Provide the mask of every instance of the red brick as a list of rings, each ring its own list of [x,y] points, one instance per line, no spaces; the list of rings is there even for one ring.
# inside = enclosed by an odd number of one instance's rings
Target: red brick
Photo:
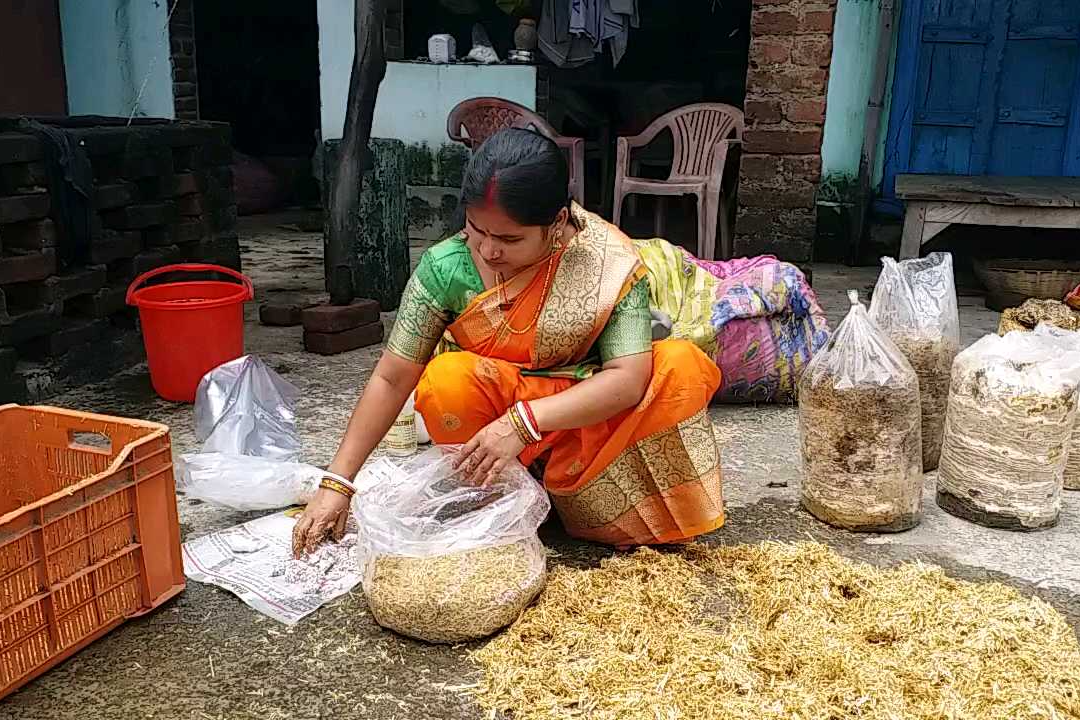
[[[191,194],[180,197],[176,199],[176,207],[179,215],[186,217],[199,217],[203,215],[205,211],[205,206],[202,194]]]
[[[43,280],[51,275],[55,274],[57,265],[55,250],[47,249],[41,252],[19,255],[0,257],[0,285]]]
[[[752,208],[742,207],[739,212],[736,224],[736,232],[741,235],[754,235],[798,237],[806,239],[813,239],[816,223],[816,209],[809,208],[780,210],[756,207]]]
[[[820,129],[805,130],[799,129],[771,129],[763,130],[753,129],[747,131],[744,136],[746,153],[794,155],[804,155],[819,154],[821,149],[822,133]]]
[[[64,303],[64,313],[71,316],[95,318],[107,318],[126,309],[126,285],[112,285],[103,288],[95,293],[74,298]]]
[[[205,181],[195,174],[190,172],[182,172],[173,176],[163,194],[167,197],[176,197],[201,192],[205,186]]]
[[[753,122],[769,124],[772,123],[779,123],[782,119],[782,111],[780,102],[772,100],[747,100],[745,106],[745,112],[747,119]]]
[[[744,155],[741,160],[741,170],[744,177],[755,179],[771,179],[779,177],[781,173],[781,159],[779,156],[767,155]]]
[[[30,220],[42,219],[48,216],[51,207],[50,196],[44,193],[0,197],[0,224],[6,224]]]
[[[99,185],[94,192],[94,206],[99,210],[104,210],[118,208],[137,202],[138,195],[136,186],[131,183],[123,182],[118,183]]]
[[[29,221],[0,227],[0,248],[17,249],[37,251],[56,246],[57,242],[56,229],[52,219]]]
[[[195,243],[207,237],[209,231],[203,221],[194,221],[187,220],[169,226],[165,226],[146,229],[143,233],[144,242],[149,247],[158,247],[175,244],[180,245]]]
[[[103,213],[101,218],[107,227],[119,230],[136,230],[151,227],[170,224],[175,216],[175,210],[171,204],[165,203],[132,205]]]
[[[756,65],[763,64],[767,65],[785,63],[791,59],[792,51],[791,41],[787,38],[775,37],[767,37],[765,38],[755,38],[752,42],[749,58]]]
[[[773,255],[782,261],[797,265],[809,277],[807,265],[812,260],[814,225],[812,220],[807,227],[797,235],[779,235],[773,232],[760,234],[737,235],[735,245],[735,255],[739,257],[765,255]]]
[[[825,116],[825,99],[801,99],[785,102],[783,112],[786,119],[794,123],[823,123]]]
[[[297,303],[288,303],[266,302],[259,306],[259,313],[260,323],[267,326],[286,327],[292,327],[301,325],[304,306]]]
[[[61,322],[60,327],[48,335],[34,340],[23,346],[21,351],[28,357],[36,359],[43,359],[49,357],[58,357],[79,346],[91,343],[104,337],[111,327],[109,321],[105,319],[93,319],[89,320],[65,318]]]
[[[373,323],[379,319],[380,311],[378,303],[373,300],[366,299],[354,300],[350,305],[343,306],[321,305],[305,309],[302,315],[303,324],[306,331],[314,333],[336,333]]]
[[[820,33],[832,33],[834,28],[835,11],[831,9],[827,10],[812,10],[804,12],[801,19],[797,27],[797,32],[801,34]]]
[[[60,325],[62,305],[56,304],[16,314],[4,312],[0,312],[0,346],[11,346],[20,345],[30,340],[47,335],[55,330]]]
[[[824,68],[830,66],[832,55],[832,37],[800,37],[795,40],[791,55],[793,63],[804,66]]]
[[[18,194],[22,188],[40,188],[47,185],[48,181],[44,163],[22,163],[6,165],[0,165],[0,186],[12,194]]]
[[[20,133],[0,133],[0,164],[7,164],[31,162],[41,159],[43,155],[41,142],[36,136]]]
[[[826,90],[827,71],[819,68],[806,68],[790,65],[782,65],[763,69],[757,69],[753,68],[748,71],[747,84],[748,91],[765,92],[793,92],[817,95],[824,95]]]
[[[8,299],[13,304],[25,307],[35,307],[62,302],[74,297],[93,293],[102,288],[106,280],[106,267],[98,265],[72,270],[61,275],[54,275],[40,282],[9,286],[7,290]]]
[[[124,232],[106,231],[102,237],[92,244],[90,257],[93,264],[106,264],[122,259],[134,257],[143,248],[143,241],[142,234],[137,231]]]
[[[739,188],[739,203],[745,207],[782,208],[809,208],[814,206],[816,188],[812,183],[790,181],[779,187],[742,183]]]
[[[378,321],[338,333],[324,333],[304,331],[304,347],[309,352],[324,355],[334,355],[364,347],[381,343],[383,339],[383,323]]]
[[[783,158],[783,165],[785,170],[791,177],[816,183],[820,180],[822,163],[820,154],[815,155],[789,156]]]
[[[786,35],[794,33],[798,30],[800,23],[798,16],[788,10],[780,10],[770,11],[762,10],[752,14],[752,37],[757,38],[767,35]]]

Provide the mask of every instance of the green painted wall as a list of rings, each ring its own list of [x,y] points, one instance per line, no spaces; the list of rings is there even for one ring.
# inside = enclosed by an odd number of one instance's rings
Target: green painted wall
[[[857,185],[861,153],[864,140],[866,118],[879,42],[878,16],[882,0],[839,0],[836,15],[822,150],[822,183],[819,200],[825,202],[839,202],[845,198],[836,196]]]

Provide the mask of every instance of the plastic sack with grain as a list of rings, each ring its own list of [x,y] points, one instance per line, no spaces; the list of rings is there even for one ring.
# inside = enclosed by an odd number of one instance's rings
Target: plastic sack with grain
[[[359,528],[357,551],[363,574],[362,584],[372,613],[378,624],[404,635],[429,642],[455,643],[485,637],[512,623],[540,592],[546,580],[546,555],[536,531],[548,514],[551,504],[542,486],[516,461],[494,482],[478,487],[454,467],[458,446],[437,446],[399,465],[383,459],[368,463],[357,480],[365,489],[354,498],[353,509]]]

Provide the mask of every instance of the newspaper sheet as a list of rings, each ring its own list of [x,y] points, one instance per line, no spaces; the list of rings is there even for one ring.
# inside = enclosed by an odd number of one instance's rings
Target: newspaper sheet
[[[303,560],[293,560],[291,556],[291,534],[296,520],[283,512],[264,517],[187,542],[182,548],[185,573],[189,579],[221,587],[233,593],[252,608],[287,625],[293,625],[328,602],[351,591],[361,580],[355,552],[356,534],[349,531],[341,542],[327,544]]]

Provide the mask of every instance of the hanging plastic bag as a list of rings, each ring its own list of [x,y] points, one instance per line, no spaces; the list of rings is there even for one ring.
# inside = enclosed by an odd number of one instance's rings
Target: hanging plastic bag
[[[921,422],[923,470],[930,471],[938,466],[953,361],[959,350],[959,316],[951,254],[938,252],[921,259],[906,260],[899,262],[887,257],[882,259],[883,267],[872,296],[869,316],[896,344],[915,370],[919,381],[922,418]]]
[[[323,475],[321,469],[306,464],[221,453],[184,454],[180,459],[177,489],[190,499],[195,499],[240,511],[273,510],[307,503],[316,492]]]
[[[430,642],[455,643],[486,637],[513,622],[541,590],[546,580],[546,555],[536,533],[551,507],[545,490],[516,462],[495,481],[484,486],[474,486],[454,466],[457,446],[438,446],[398,466],[384,459],[367,464],[357,481],[363,488],[352,505],[359,529],[358,550],[364,589],[371,612],[379,624],[407,636]]]
[[[268,367],[258,357],[249,355],[224,364],[207,374],[198,385],[195,404],[195,433],[204,453],[223,453],[284,461],[295,461],[301,455],[296,423],[295,405],[299,390]]]
[[[921,518],[923,484],[919,392],[918,379],[912,366],[888,336],[870,319],[855,290],[848,293],[852,308],[825,347],[818,351],[804,371],[798,385],[800,435],[803,467],[802,500],[804,507],[821,520],[838,527],[860,531],[893,532],[912,528]]]
[[[987,526],[1031,531],[1054,525],[1059,515],[1068,447],[1075,429],[1077,395],[1080,384],[1080,353],[1071,351],[1061,339],[1049,336],[1045,330],[1038,333],[1014,331],[1003,336],[988,335],[959,354],[954,364],[937,488],[937,503],[949,513]]]

